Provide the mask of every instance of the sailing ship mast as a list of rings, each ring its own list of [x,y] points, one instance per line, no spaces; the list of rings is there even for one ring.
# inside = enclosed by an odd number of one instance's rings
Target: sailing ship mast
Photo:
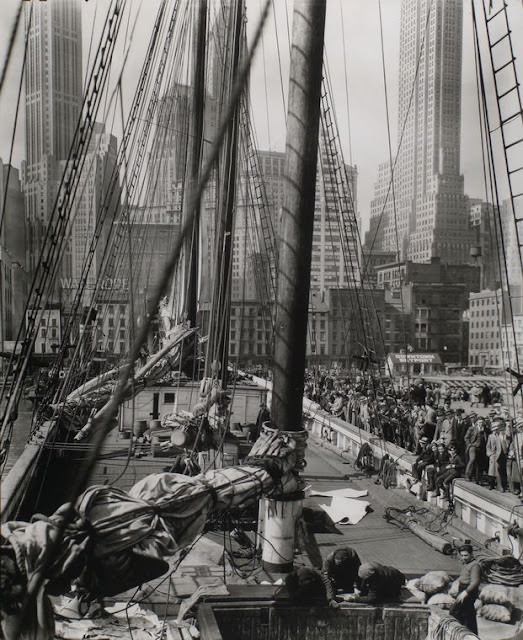
[[[281,222],[278,258],[274,356],[271,414],[272,427],[281,432],[287,432],[303,443],[308,435],[302,429],[303,401],[310,278],[314,219],[321,83],[322,77],[326,1],[322,0],[300,0],[295,2],[293,17],[293,42],[291,56],[285,168],[285,196]],[[293,564],[295,522],[301,511],[302,495],[298,493],[292,501],[287,495],[284,500],[272,499],[266,501],[264,530],[266,538],[262,555],[265,568],[278,571],[290,571]]]
[[[233,229],[235,213],[237,173],[238,169],[240,104],[238,103],[228,125],[222,150],[218,161],[217,174],[217,201],[216,234],[214,271],[216,278],[212,296],[209,324],[209,336],[206,363],[206,376],[218,378],[223,389],[227,386],[231,289],[231,274],[233,239]],[[221,98],[222,103],[227,103],[240,67],[244,37],[244,4],[242,0],[235,0],[223,10],[228,14],[228,32],[225,38],[224,69],[222,78],[224,85]]]
[[[182,217],[186,219],[194,197],[200,174],[203,156],[204,136],[205,69],[208,0],[197,0],[193,8],[196,18],[194,22],[193,39],[194,60],[193,69],[192,96],[188,140],[187,161],[188,168],[185,177]],[[181,279],[173,277],[170,299],[166,306],[171,309],[178,293],[183,298],[178,320],[186,322],[191,328],[195,328],[197,324],[198,303],[199,255],[199,238],[200,228],[198,215],[192,221],[190,231],[185,242],[183,259],[181,267]],[[198,338],[194,335],[184,347],[185,363],[185,372],[191,378],[198,377]],[[201,206],[201,194],[196,200],[194,207],[199,210]]]

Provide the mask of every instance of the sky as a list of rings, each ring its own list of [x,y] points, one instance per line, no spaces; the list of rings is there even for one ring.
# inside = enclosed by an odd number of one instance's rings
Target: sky
[[[380,36],[379,0],[327,0],[326,36],[325,45],[328,70],[333,90],[334,106],[345,160],[358,166],[358,208],[364,229],[368,226],[369,206],[379,163],[388,158],[387,115],[385,104],[385,82],[388,96],[388,118],[391,134],[392,149],[396,150],[400,9],[402,0],[381,0],[385,69],[384,77]],[[283,96],[288,90],[289,31],[292,23],[292,0],[273,0],[271,13],[254,64],[251,80],[252,103],[257,141],[260,148],[283,151],[285,146],[285,113]],[[484,197],[483,173],[479,140],[470,1],[464,0],[464,16],[462,107],[461,170],[465,178],[465,192],[472,197]],[[132,54],[129,58],[123,80],[125,96],[131,96],[159,0],[128,0],[131,27],[135,24]],[[0,95],[0,158],[8,162],[22,60],[23,20],[16,41],[5,84]],[[82,4],[84,64],[86,60],[92,31],[96,32],[108,5],[108,0],[71,0]],[[2,18],[0,22],[0,61],[3,66],[7,44],[20,0],[2,0]],[[521,0],[508,0],[513,34],[523,33],[523,8]],[[13,164],[19,168],[24,155],[23,109],[21,109],[14,149]],[[247,33],[252,35],[264,0],[247,0]],[[521,80],[523,74],[523,39],[515,37],[515,43],[522,50],[517,62]],[[474,0],[478,10],[482,0]]]

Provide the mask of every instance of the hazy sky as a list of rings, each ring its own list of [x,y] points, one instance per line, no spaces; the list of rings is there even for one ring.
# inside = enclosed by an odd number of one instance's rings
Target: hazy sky
[[[379,25],[378,0],[327,0],[326,51],[330,77],[333,85],[336,114],[346,161],[351,158],[358,168],[358,207],[366,229],[378,162],[388,159],[387,126]],[[288,24],[290,29],[292,0],[274,0],[275,12],[271,13],[261,47],[256,58],[251,83],[257,140],[261,148],[283,150],[285,141],[285,114],[282,95],[288,89]],[[481,152],[479,142],[474,64],[471,33],[471,12],[469,0],[464,0],[464,28],[462,118],[462,172],[465,176],[465,189],[468,196],[483,197]],[[400,0],[381,0],[384,37],[386,77],[393,151],[396,147]],[[0,157],[6,162],[9,156],[19,78],[21,69],[23,36],[20,30],[5,86],[0,97]],[[132,95],[137,74],[159,0],[129,0],[132,25],[138,12],[133,47],[136,51],[130,59],[124,79],[126,96]],[[93,23],[98,25],[108,5],[108,0],[71,0],[82,3],[85,63]],[[2,0],[2,18],[0,22],[0,59],[3,65],[7,43],[19,0]],[[517,35],[523,33],[523,10],[521,0],[508,0],[513,32],[518,47],[523,45]],[[15,143],[14,164],[19,167],[24,154],[23,109]],[[247,0],[249,33],[253,32],[263,0]],[[523,76],[523,50],[518,63],[520,81]],[[347,96],[350,116],[350,146]],[[479,10],[482,0],[474,0]],[[279,51],[276,43],[276,33],[278,37]]]

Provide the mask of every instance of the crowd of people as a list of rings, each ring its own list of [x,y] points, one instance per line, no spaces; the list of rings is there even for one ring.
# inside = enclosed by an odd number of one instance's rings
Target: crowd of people
[[[502,398],[499,390],[490,388],[488,384],[475,385],[468,391],[464,388],[451,390],[447,384],[427,384],[421,379],[415,380],[409,386],[399,390],[369,376],[341,377],[311,375],[305,381],[305,396],[325,411],[385,440],[416,454],[413,470],[415,480],[426,483],[426,490],[449,499],[453,480],[459,477],[523,497],[521,481],[523,452],[523,417],[510,418],[508,410],[501,403]],[[323,435],[328,440],[332,435],[327,427]],[[482,407],[484,415],[478,415],[478,407]],[[467,410],[460,405],[466,404]]]

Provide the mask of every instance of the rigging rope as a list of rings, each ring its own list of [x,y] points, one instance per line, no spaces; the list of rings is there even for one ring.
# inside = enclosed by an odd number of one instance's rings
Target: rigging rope
[[[26,64],[30,30],[32,25],[33,11],[33,5],[31,4],[25,37],[23,57],[18,88],[14,122],[13,127],[13,132],[11,138],[7,174],[5,181],[5,186],[1,212],[0,217],[0,237],[1,237],[5,219],[10,177],[16,132],[18,121],[18,117],[21,98],[23,91],[22,89]],[[20,4],[16,22],[17,25],[22,8],[22,4]],[[0,396],[1,399],[3,392],[3,381]],[[4,70],[5,71],[9,60],[6,60]],[[1,91],[1,83],[0,85],[0,93]]]
[[[18,9],[15,18],[11,31],[9,38],[5,61],[0,74],[0,95],[2,90],[7,73],[8,68],[11,58],[17,33],[21,18],[23,4],[19,3]],[[32,15],[32,5],[30,11]]]

